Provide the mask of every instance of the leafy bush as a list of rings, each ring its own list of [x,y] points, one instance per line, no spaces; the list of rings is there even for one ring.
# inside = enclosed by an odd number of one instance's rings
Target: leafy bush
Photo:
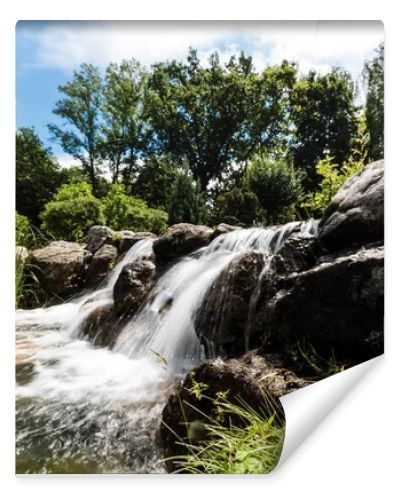
[[[261,207],[257,196],[252,192],[245,188],[236,187],[229,191],[219,195],[216,201],[216,210],[218,221],[233,224],[240,224],[251,225],[261,220]]]
[[[295,206],[300,203],[303,196],[302,183],[302,174],[284,160],[279,160],[273,159],[264,154],[254,156],[247,169],[246,176],[246,180],[249,188],[257,197],[264,212],[264,217],[268,223],[273,223],[284,222],[288,219],[292,218],[295,212]]]
[[[205,203],[201,191],[200,184],[194,180],[192,175],[189,170],[187,163],[185,163],[182,169],[178,169],[174,183],[173,183],[168,213],[169,217],[169,224],[183,223],[183,222],[195,224],[202,223],[205,209]]]
[[[165,232],[167,228],[167,223],[168,215],[162,210],[149,208],[143,200],[126,194],[123,186],[119,184],[115,184],[111,186],[108,194],[101,201],[106,224],[115,230],[150,231],[159,234]]]
[[[91,226],[104,223],[104,219],[102,211],[101,202],[93,195],[91,186],[85,182],[62,185],[50,202],[46,204],[40,216],[42,221],[41,229],[48,232],[57,239],[63,239],[71,241],[81,241],[85,236]]]
[[[356,161],[352,158],[340,168],[338,164],[334,163],[332,157],[328,156],[317,164],[316,171],[322,178],[318,190],[314,193],[309,193],[302,204],[302,206],[311,212],[311,215],[319,217],[330,203],[333,198],[341,186],[345,181],[363,168],[364,164],[362,160]]]
[[[16,246],[29,246],[30,225],[29,220],[27,217],[16,212]]]

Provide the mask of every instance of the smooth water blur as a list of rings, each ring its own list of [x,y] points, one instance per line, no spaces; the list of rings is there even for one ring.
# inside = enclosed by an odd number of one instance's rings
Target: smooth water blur
[[[17,433],[16,438],[17,472],[69,472],[80,473],[103,472],[164,472],[156,445],[156,431],[161,421],[161,411],[176,381],[204,358],[204,352],[194,329],[194,317],[208,289],[224,268],[240,253],[250,249],[269,255],[277,251],[293,230],[313,234],[317,227],[314,221],[306,223],[293,223],[270,229],[244,229],[221,235],[209,245],[180,260],[161,276],[149,298],[120,334],[113,350],[97,347],[81,338],[82,325],[88,315],[98,307],[113,303],[112,290],[124,265],[139,259],[148,258],[152,252],[152,240],[142,240],[135,244],[115,267],[97,290],[90,291],[68,303],[44,309],[16,311],[16,411]]]

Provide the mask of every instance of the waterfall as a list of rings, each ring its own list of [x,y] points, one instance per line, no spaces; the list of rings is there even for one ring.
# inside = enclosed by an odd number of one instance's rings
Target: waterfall
[[[113,304],[113,288],[125,264],[151,256],[153,240],[141,240],[130,249],[98,288],[67,303],[43,309],[16,311],[17,349],[17,462],[22,470],[57,471],[58,463],[77,462],[87,472],[121,471],[163,471],[155,445],[155,431],[162,407],[177,377],[181,377],[204,358],[204,352],[195,331],[194,317],[212,283],[237,255],[248,250],[260,251],[267,256],[276,252],[293,231],[315,234],[317,223],[313,221],[306,223],[293,222],[280,227],[244,229],[220,235],[208,245],[177,261],[159,278],[147,300],[122,330],[113,349],[99,348],[81,338],[82,324],[91,312],[100,306]]]

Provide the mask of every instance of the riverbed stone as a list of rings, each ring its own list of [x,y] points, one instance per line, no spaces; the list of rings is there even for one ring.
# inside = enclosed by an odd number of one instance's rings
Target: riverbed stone
[[[125,315],[130,316],[134,314],[149,294],[154,284],[156,276],[156,265],[150,260],[146,259],[142,259],[127,264],[123,267],[114,286],[113,295],[115,312],[116,316]]]
[[[80,244],[62,241],[56,241],[45,247],[31,251],[27,261],[30,265],[31,270],[38,280],[44,293],[49,297],[57,296],[64,299],[79,291],[83,286],[86,271],[92,258],[92,254],[89,252]]]
[[[93,288],[99,285],[104,279],[115,264],[118,256],[117,248],[113,245],[105,244],[95,253],[86,272],[85,282],[85,286],[88,287]]]
[[[87,234],[85,242],[86,242],[86,249],[94,255],[103,245],[108,244],[113,244],[114,240],[114,233],[109,227],[100,225],[95,225],[90,228]]]
[[[182,223],[171,226],[164,235],[154,241],[153,247],[157,264],[164,264],[171,261],[188,254],[196,250],[209,244],[212,238],[213,230],[207,226],[199,225],[195,225],[187,223]]]
[[[122,254],[129,250],[133,245],[140,241],[144,239],[152,239],[158,237],[154,233],[148,232],[136,232],[124,230],[122,231],[114,231],[114,241],[118,244],[119,253]]]
[[[233,357],[244,353],[246,349],[246,331],[252,295],[256,292],[259,277],[266,263],[267,257],[260,252],[248,251],[234,258],[213,283],[207,293],[196,315],[195,324],[196,331],[208,354],[213,356],[218,355]]]
[[[384,250],[382,246],[373,246],[342,256],[338,255],[324,256],[322,262],[307,270],[288,274],[269,273],[261,283],[262,292],[256,307],[256,317],[255,324],[263,329],[270,348],[282,347],[287,349],[304,341],[308,342],[321,354],[329,358],[332,354],[359,362],[381,354],[383,349],[384,276]]]

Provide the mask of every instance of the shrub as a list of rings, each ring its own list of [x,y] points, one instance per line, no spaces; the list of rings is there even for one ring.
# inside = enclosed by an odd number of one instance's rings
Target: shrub
[[[115,184],[111,186],[108,194],[101,201],[106,224],[115,230],[150,231],[159,234],[165,232],[167,228],[167,222],[168,216],[163,210],[148,208],[147,203],[138,198],[126,194],[123,186],[119,184]]]
[[[321,216],[323,212],[330,203],[342,184],[350,177],[359,171],[365,166],[362,159],[355,161],[352,156],[340,169],[338,164],[333,163],[333,158],[328,156],[317,164],[316,171],[322,178],[318,190],[314,193],[309,193],[302,204],[303,207],[310,211],[313,216]]]
[[[229,191],[219,195],[216,201],[216,211],[219,222],[224,222],[232,224],[237,224],[252,225],[261,220],[261,207],[257,196],[252,192],[245,188],[236,187]]]
[[[302,174],[284,160],[279,160],[273,159],[264,154],[254,156],[246,171],[246,179],[248,187],[257,197],[264,212],[264,217],[268,223],[273,223],[284,222],[288,219],[292,218],[295,212],[295,206],[300,203],[303,196],[302,183]]]
[[[71,241],[81,241],[85,236],[90,227],[97,224],[104,224],[104,218],[102,212],[101,202],[93,195],[91,186],[85,182],[62,185],[50,202],[46,204],[40,216],[42,221],[41,229],[48,232],[57,239],[63,239]]]

